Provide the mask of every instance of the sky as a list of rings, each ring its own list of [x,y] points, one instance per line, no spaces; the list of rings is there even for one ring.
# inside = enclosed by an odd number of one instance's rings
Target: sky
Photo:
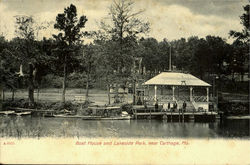
[[[233,41],[228,34],[230,30],[241,31],[243,27],[241,26],[239,17],[243,12],[243,6],[247,4],[249,0],[135,0],[134,11],[145,10],[140,16],[141,19],[150,22],[150,32],[145,37],[153,37],[160,41],[161,41],[165,38],[169,41],[182,38],[187,38],[191,36],[197,36],[201,38],[205,37],[208,35],[219,36],[225,39],[230,43]],[[48,38],[53,34],[58,33],[53,27],[57,14],[63,12],[64,8],[68,6],[72,3],[77,7],[78,15],[86,15],[88,19],[85,30],[98,30],[98,23],[103,19],[108,18],[109,8],[113,0],[0,0],[0,35],[4,35],[8,39],[15,37],[15,15],[26,15],[33,16],[37,23],[39,24],[46,21],[51,23],[47,30],[40,30],[38,34],[37,34],[40,39],[44,36]]]

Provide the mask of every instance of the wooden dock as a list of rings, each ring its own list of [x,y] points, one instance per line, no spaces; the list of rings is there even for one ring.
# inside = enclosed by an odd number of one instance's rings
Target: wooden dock
[[[55,112],[55,110],[45,110],[37,109],[21,108],[13,107],[9,107],[7,108],[15,112],[16,113],[20,113],[29,112],[33,114],[37,114],[39,115],[53,117]]]
[[[205,111],[201,112],[195,111],[197,112],[189,112],[191,111],[185,112],[181,111],[175,112],[167,111],[155,110],[153,106],[145,108],[146,107],[140,106],[135,106],[133,109],[133,113],[134,119],[163,119],[171,122],[174,121],[195,121],[199,122],[206,121],[215,121],[219,116],[217,112],[209,112]]]

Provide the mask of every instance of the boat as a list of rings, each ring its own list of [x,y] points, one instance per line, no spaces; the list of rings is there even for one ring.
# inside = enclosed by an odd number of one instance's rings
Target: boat
[[[111,117],[97,117],[92,116],[88,117],[81,118],[84,120],[129,120],[133,117],[129,116],[125,116]]]
[[[18,116],[31,115],[31,114],[30,110],[29,112],[22,112],[14,113]]]
[[[113,117],[105,118],[101,118],[101,120],[129,120],[133,117],[129,116],[123,116],[119,117]]]
[[[61,114],[55,114],[57,115],[53,115],[53,117],[60,118],[82,118],[87,116],[75,115]]]
[[[53,115],[54,117],[59,118],[80,118],[84,120],[129,120],[133,117],[129,116],[125,116],[111,117],[94,116],[89,116],[73,115],[57,114],[58,115]]]
[[[7,115],[11,115],[15,114],[15,111],[0,111],[0,114]]]

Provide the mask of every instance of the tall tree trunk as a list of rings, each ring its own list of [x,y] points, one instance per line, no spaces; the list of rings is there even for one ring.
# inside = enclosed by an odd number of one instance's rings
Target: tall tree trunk
[[[90,66],[88,67],[87,76],[86,89],[86,96],[85,100],[88,101],[89,85],[89,81],[90,71]]]
[[[62,88],[62,102],[64,105],[65,101],[66,87],[66,80],[67,76],[66,71],[66,65],[67,59],[66,61],[66,56],[65,54],[63,67],[64,76],[63,80],[62,84],[63,82],[62,86],[63,90]]]
[[[111,84],[107,83],[108,96],[108,102],[109,106],[111,101],[110,100],[110,85]]]
[[[34,82],[33,73],[34,69],[33,64],[29,63],[29,77],[28,92],[29,102],[29,106],[34,106]]]
[[[133,105],[136,105],[136,80],[134,78],[133,83]]]
[[[116,80],[115,93],[115,98],[114,102],[116,103],[120,103],[119,94],[120,83],[117,81]]]

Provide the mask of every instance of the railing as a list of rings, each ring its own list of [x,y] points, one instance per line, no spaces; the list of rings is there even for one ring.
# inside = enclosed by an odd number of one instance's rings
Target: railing
[[[172,101],[173,100],[173,96],[171,95],[157,95],[158,102]],[[155,100],[154,96],[150,96],[146,95],[144,96],[144,100],[150,102],[151,101],[155,101],[154,98]]]
[[[207,97],[205,96],[193,96],[193,101],[198,102],[206,102],[207,101]]]
[[[145,95],[144,98],[145,101],[153,101],[154,100],[154,96],[149,96]]]
[[[165,100],[169,101],[172,101],[173,100],[173,96],[171,95],[160,95],[158,98],[159,101],[164,101],[162,100],[167,101]]]
[[[157,95],[157,98],[159,102],[166,101],[173,101],[173,97],[172,95]],[[193,101],[191,102],[207,102],[207,97],[205,96],[193,96]],[[190,101],[190,97],[185,95],[181,96],[175,96],[175,99],[174,100],[179,101],[184,101],[188,102]],[[148,95],[144,96],[144,100],[147,101],[154,101],[154,96],[150,95],[152,96],[146,96]],[[196,109],[198,108],[196,107],[195,107]]]

